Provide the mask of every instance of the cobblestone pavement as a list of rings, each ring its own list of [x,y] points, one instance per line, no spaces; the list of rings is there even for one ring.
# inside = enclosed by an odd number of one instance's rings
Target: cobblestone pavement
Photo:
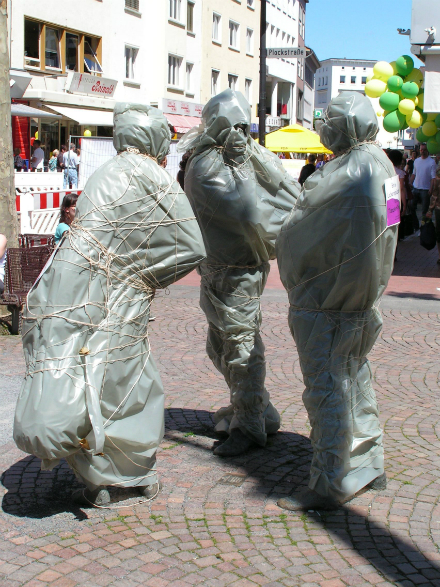
[[[261,585],[315,587],[440,585],[440,438],[440,408],[438,399],[440,386],[440,325],[435,301],[402,307],[397,298],[388,297],[383,303],[384,329],[370,357],[383,422],[388,488],[383,493],[365,492],[339,511],[326,513],[287,514],[276,506],[276,499],[307,483],[311,454],[307,416],[301,400],[303,386],[296,351],[287,326],[287,302],[283,291],[269,291],[263,301],[265,340],[268,366],[267,386],[283,419],[282,431],[269,439],[268,447],[225,461],[211,454],[217,439],[212,432],[212,413],[227,402],[226,385],[204,354],[205,320],[198,306],[197,287],[173,285],[168,296],[161,292],[153,306],[157,320],[151,324],[151,341],[167,394],[166,435],[158,456],[158,467],[165,489],[152,503],[139,503],[139,497],[114,494],[115,506],[110,509],[79,509],[72,506],[68,497],[78,484],[65,463],[50,472],[41,472],[38,459],[19,452],[11,438],[13,407],[24,369],[19,337],[0,336],[0,431],[2,480],[0,522],[0,587],[148,586],[153,587],[185,587],[194,585],[248,587]]]

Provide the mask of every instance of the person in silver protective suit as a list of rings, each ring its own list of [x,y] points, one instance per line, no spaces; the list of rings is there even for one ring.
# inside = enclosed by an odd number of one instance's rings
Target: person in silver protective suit
[[[218,455],[229,456],[240,454],[251,447],[265,445],[268,433],[275,433],[281,424],[279,414],[271,403],[265,384],[265,368],[264,346],[260,335],[261,315],[260,298],[263,292],[269,271],[269,260],[275,257],[275,241],[283,221],[294,204],[299,193],[299,185],[287,174],[278,158],[250,138],[250,106],[242,94],[228,89],[210,100],[204,107],[201,126],[191,131],[180,141],[179,150],[192,153],[187,163],[185,175],[185,189],[201,228],[208,258],[200,265],[201,283],[200,305],[206,315],[208,323],[207,352],[217,369],[222,373],[230,390],[230,405],[215,413],[216,431],[229,434],[228,439],[213,451]]]
[[[313,453],[308,489],[278,502],[281,507],[290,510],[336,508],[366,486],[381,489],[386,487],[382,434],[368,356],[381,330],[382,320],[377,306],[392,273],[400,212],[399,190],[393,166],[379,145],[374,142],[378,131],[377,117],[368,98],[356,92],[344,92],[330,102],[320,134],[321,142],[337,156],[308,178],[294,209],[284,225],[276,244],[281,279],[288,293],[290,302],[289,325],[297,347],[305,385],[303,400],[310,418]]]
[[[167,120],[158,109],[141,104],[117,103],[114,110],[114,145],[118,155],[99,167],[90,178],[78,200],[75,218],[39,279],[29,294],[23,320],[23,345],[27,368],[24,382],[17,402],[14,426],[14,438],[19,448],[42,459],[42,468],[51,469],[64,457],[86,488],[73,496],[83,506],[110,504],[108,487],[136,487],[144,497],[153,498],[160,489],[156,468],[156,451],[163,436],[164,422],[164,391],[150,348],[148,333],[150,308],[156,289],[166,287],[194,269],[205,256],[202,236],[188,200],[179,186],[160,165],[168,152],[171,138]]]

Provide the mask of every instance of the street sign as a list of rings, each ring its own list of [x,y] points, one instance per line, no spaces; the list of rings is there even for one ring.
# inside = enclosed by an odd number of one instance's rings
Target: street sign
[[[323,110],[321,109],[315,109],[314,112],[314,118],[322,118],[323,112]]]
[[[306,58],[306,47],[292,47],[288,48],[284,47],[285,48],[266,48],[266,58],[278,58],[282,57],[289,58]]]

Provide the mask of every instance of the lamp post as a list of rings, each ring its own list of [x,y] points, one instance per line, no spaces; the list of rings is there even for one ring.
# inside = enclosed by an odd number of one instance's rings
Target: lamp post
[[[260,27],[260,78],[259,80],[260,84],[259,89],[259,141],[260,145],[265,146],[265,131],[266,125],[265,121],[266,117],[266,0],[261,0]]]

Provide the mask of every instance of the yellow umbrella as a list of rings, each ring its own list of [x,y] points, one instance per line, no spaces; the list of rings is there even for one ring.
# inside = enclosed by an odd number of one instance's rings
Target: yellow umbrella
[[[266,135],[265,140],[265,145],[267,149],[273,152],[285,152],[308,153],[324,153],[331,154],[332,152],[325,147],[320,141],[319,136],[315,133],[297,124],[293,124],[279,129]]]

